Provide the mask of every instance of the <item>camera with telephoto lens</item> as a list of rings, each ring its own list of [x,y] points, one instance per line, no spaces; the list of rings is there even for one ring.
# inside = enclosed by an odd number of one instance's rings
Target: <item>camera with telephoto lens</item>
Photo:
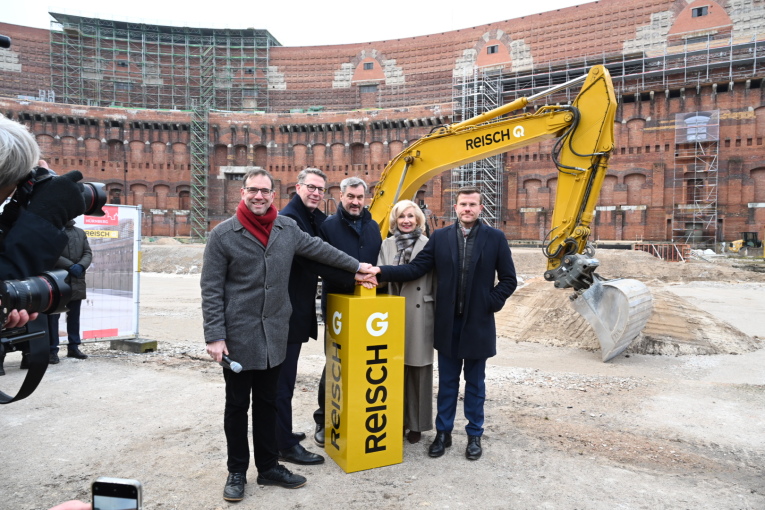
[[[54,270],[37,276],[16,280],[0,281],[0,319],[4,325],[11,310],[25,310],[30,313],[58,314],[64,311],[71,298],[71,288],[66,281],[68,273],[64,270]],[[49,338],[47,326],[48,319],[44,314],[35,320],[27,322],[24,326],[19,327],[3,328],[0,334],[0,353],[5,360],[5,353],[20,350],[24,358],[28,360],[28,370],[23,382],[17,393],[13,396],[0,391],[0,404],[8,404],[25,398],[32,394],[40,382],[47,368],[49,359]]]
[[[0,282],[0,324],[4,324],[11,310],[25,310],[30,313],[60,314],[66,310],[66,306],[71,299],[71,288],[67,281],[68,273],[65,269],[46,272],[37,276],[16,280],[9,280]],[[24,333],[23,328],[15,328],[2,331],[2,343],[7,344],[13,344],[16,336]]]
[[[27,205],[33,194],[35,187],[39,186],[50,179],[54,179],[59,177],[56,173],[49,169],[41,167],[35,167],[26,179],[18,185],[14,197],[22,206]],[[86,207],[84,215],[100,217],[105,215],[103,208],[107,199],[105,188],[105,184],[101,183],[85,182],[81,182],[82,188],[82,196],[85,202]]]

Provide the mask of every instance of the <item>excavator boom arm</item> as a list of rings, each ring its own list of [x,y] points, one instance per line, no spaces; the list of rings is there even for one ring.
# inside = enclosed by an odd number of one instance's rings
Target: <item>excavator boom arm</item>
[[[589,227],[607,168],[608,155],[613,148],[613,124],[617,105],[610,77],[604,66],[595,66],[584,76],[529,98],[521,98],[511,103],[462,122],[441,128],[415,142],[395,157],[385,168],[370,206],[370,213],[380,225],[383,235],[387,235],[390,209],[398,200],[413,198],[424,183],[442,172],[547,139],[561,137],[555,157],[559,169],[558,190],[553,214],[551,235],[548,247],[549,269],[557,268],[563,255],[583,251],[590,231]],[[582,88],[571,106],[543,106],[533,113],[512,116],[495,122],[491,121],[527,105],[531,100],[582,82]]]
[[[652,309],[650,293],[645,285],[634,280],[601,281],[594,272],[600,262],[584,254],[596,205],[607,170],[609,156],[614,146],[613,127],[617,105],[609,73],[604,66],[594,66],[586,75],[533,96],[519,99],[473,118],[441,128],[416,141],[395,157],[384,170],[369,209],[385,237],[389,229],[389,214],[394,204],[402,199],[413,199],[423,184],[441,172],[550,138],[558,138],[552,156],[558,171],[557,189],[550,230],[544,241],[548,267],[544,277],[558,288],[573,288],[572,305],[592,325],[600,343],[604,362],[621,353],[645,326]],[[583,86],[571,106],[543,106],[532,113],[503,117],[525,106],[533,100],[579,83]]]
[[[384,170],[370,206],[370,213],[380,225],[384,237],[389,230],[388,217],[392,206],[399,200],[413,198],[424,183],[440,173],[466,164],[549,138],[559,136],[570,124],[573,115],[569,110],[559,107],[547,107],[533,114],[514,117],[494,123],[468,127],[455,131],[449,128],[444,128],[418,140],[395,157]]]

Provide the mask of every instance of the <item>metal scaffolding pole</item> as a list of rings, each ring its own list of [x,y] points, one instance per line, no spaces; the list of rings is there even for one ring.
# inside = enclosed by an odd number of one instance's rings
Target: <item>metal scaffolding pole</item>
[[[503,159],[501,154],[465,165],[452,171],[452,182],[451,193],[453,202],[456,197],[456,193],[459,188],[465,186],[475,186],[481,190],[484,207],[481,217],[487,224],[499,228],[502,216],[502,193]],[[464,121],[485,112],[496,108],[501,105],[501,80],[498,74],[489,74],[475,67],[471,74],[466,73],[454,80],[453,93],[454,115],[455,121]],[[456,219],[455,211],[451,210],[451,219]],[[492,122],[499,120],[494,118]]]
[[[701,248],[713,248],[718,236],[717,230],[718,208],[718,160],[719,138],[719,110],[683,113],[675,115],[675,143],[672,232],[673,242],[687,244]]]
[[[99,106],[185,110],[192,110],[190,133],[190,220],[192,237],[205,238],[208,224],[207,187],[210,146],[209,113],[212,108],[239,111],[269,110],[268,87],[268,70],[271,47],[280,45],[267,30],[245,29],[215,29],[153,25],[55,13],[50,13],[53,18],[51,33],[51,82],[56,95],[63,103]]]

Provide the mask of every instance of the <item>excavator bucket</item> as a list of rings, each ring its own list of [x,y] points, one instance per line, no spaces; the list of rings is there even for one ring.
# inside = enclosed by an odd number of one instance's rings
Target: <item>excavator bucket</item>
[[[647,286],[640,282],[632,279],[600,280],[595,278],[592,286],[583,291],[577,292],[571,297],[573,308],[588,321],[593,328],[601,346],[602,361],[606,362],[623,352],[644,328],[652,312],[652,296]]]

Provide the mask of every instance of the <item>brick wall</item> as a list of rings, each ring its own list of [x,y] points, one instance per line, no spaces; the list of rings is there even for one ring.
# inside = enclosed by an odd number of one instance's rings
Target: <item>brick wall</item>
[[[394,40],[334,46],[271,48],[270,104],[275,112],[263,114],[211,112],[210,117],[211,164],[207,192],[211,226],[234,214],[241,182],[230,178],[250,165],[271,170],[278,182],[277,207],[289,200],[299,170],[316,165],[329,175],[328,211],[333,212],[340,180],[352,174],[376,184],[386,163],[407,145],[439,125],[453,122],[452,79],[480,65],[520,74],[565,60],[602,59],[604,55],[658,55],[694,40],[709,24],[696,26],[687,2],[663,0],[607,0],[446,33]],[[619,81],[619,108],[615,125],[616,147],[598,205],[605,207],[596,217],[593,237],[603,239],[661,241],[670,238],[675,176],[674,115],[683,112],[719,110],[721,115],[719,155],[718,224],[724,240],[738,239],[741,231],[763,230],[765,208],[749,205],[765,203],[765,104],[759,76],[743,67],[731,86],[725,70],[702,77],[680,68],[667,89],[634,79]],[[106,183],[111,200],[143,205],[145,235],[186,235],[189,231],[189,112],[75,106],[18,99],[16,95],[33,96],[51,87],[48,54],[48,31],[0,23],[0,32],[14,38],[13,54],[5,52],[0,83],[0,112],[30,126],[51,165],[60,172],[79,168],[88,179]],[[541,142],[504,155],[502,226],[510,239],[538,240],[547,232],[558,178],[549,156],[552,142]],[[730,22],[723,30],[734,38],[748,38],[765,17],[765,7],[755,3],[743,11],[739,3],[710,3],[716,17],[722,9]],[[451,173],[445,172],[427,183],[420,194],[442,227],[450,212]],[[376,85],[376,90],[361,92],[360,86]]]

